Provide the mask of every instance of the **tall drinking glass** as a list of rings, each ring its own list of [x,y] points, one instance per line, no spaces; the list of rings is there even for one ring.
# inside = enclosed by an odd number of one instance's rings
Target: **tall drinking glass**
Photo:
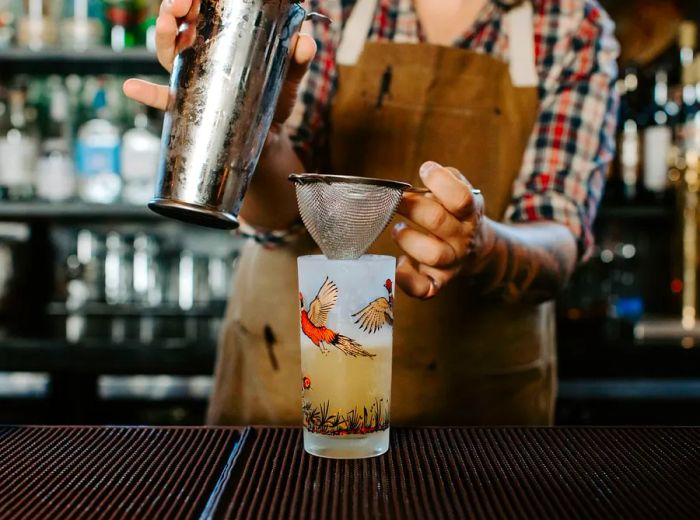
[[[321,457],[343,459],[372,457],[385,453],[389,446],[390,406],[395,258],[387,256],[366,255],[356,260],[329,260],[324,255],[299,257],[298,262],[300,297],[300,324],[302,379],[302,398],[305,451]]]

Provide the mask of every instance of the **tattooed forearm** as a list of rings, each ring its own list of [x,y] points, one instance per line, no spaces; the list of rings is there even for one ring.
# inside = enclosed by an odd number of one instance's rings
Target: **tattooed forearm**
[[[483,256],[477,260],[471,271],[474,276],[474,282],[484,295],[494,297],[508,303],[523,302],[540,302],[553,298],[565,286],[575,267],[577,256],[576,244],[572,233],[563,225],[551,222],[534,223],[515,225],[500,224],[486,219],[485,223],[488,246]]]

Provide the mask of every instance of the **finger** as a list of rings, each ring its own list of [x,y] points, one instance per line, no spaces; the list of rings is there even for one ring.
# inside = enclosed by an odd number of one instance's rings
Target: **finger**
[[[299,33],[295,39],[296,41],[292,43],[293,47],[293,57],[290,62],[290,66],[286,80],[293,83],[299,83],[305,74],[311,62],[315,56],[317,49],[317,44],[313,37],[304,33]]]
[[[174,61],[175,56],[194,45],[196,37],[196,24],[192,23],[180,27],[180,31],[177,37],[174,53],[173,59]]]
[[[160,11],[156,23],[156,52],[159,63],[167,70],[171,71],[174,58],[177,51],[178,35],[183,16],[185,19],[193,8],[193,4],[192,0],[163,0],[160,7]],[[194,0],[195,8],[198,12],[199,0]]]
[[[191,10],[194,5],[198,10],[199,0],[194,1],[190,0],[163,0],[160,7],[159,15],[166,14],[171,16],[174,18],[184,18]]]
[[[417,266],[418,271],[421,275],[426,276],[431,280],[436,294],[442,290],[456,275],[459,271],[459,267],[455,267],[447,269],[440,269],[427,266],[423,264]]]
[[[310,35],[299,33],[296,38],[296,41],[292,43],[293,47],[293,55],[287,75],[280,94],[275,114],[274,121],[278,123],[284,123],[289,116],[296,101],[300,84],[309,66],[315,55],[317,47],[314,39]]]
[[[159,85],[143,80],[131,78],[125,81],[123,85],[123,91],[126,96],[136,101],[161,110],[166,110],[169,96],[169,90],[167,86]]]
[[[406,193],[402,199],[397,212],[412,222],[448,243],[454,250],[459,257],[467,247],[463,224],[452,214],[445,209],[435,198],[431,198],[418,194]]]
[[[170,14],[161,13],[156,20],[156,54],[159,62],[164,68],[170,72],[172,71],[172,64],[174,59],[179,27],[178,23],[175,17]],[[168,1],[164,0],[164,3]]]
[[[200,0],[194,0],[187,14],[182,18],[178,19],[179,24],[177,37],[175,47],[175,55],[192,46],[195,42],[197,31],[197,23],[200,10]]]
[[[437,238],[410,228],[404,224],[397,224],[393,230],[393,237],[397,244],[407,255],[419,262],[428,266],[445,268],[453,265],[457,259],[456,251],[447,243]]]
[[[396,282],[407,295],[417,298],[424,299],[429,299],[437,295],[438,289],[437,285],[428,275],[421,273],[405,256],[401,256],[397,264],[396,277]]]
[[[450,170],[432,161],[422,165],[420,169],[420,176],[426,186],[444,206],[449,211],[460,220],[467,218],[473,214],[477,209],[475,198],[472,192],[472,187],[466,179],[454,169]]]

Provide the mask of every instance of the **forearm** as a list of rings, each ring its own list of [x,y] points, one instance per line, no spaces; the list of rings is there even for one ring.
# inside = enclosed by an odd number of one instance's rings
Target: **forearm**
[[[517,224],[501,224],[485,218],[483,225],[483,243],[484,253],[478,257],[472,270],[475,283],[485,296],[491,296],[508,303],[523,302],[539,303],[555,297],[567,283],[576,266],[577,258],[577,246],[573,235],[569,229],[561,224],[553,222],[544,222]]]
[[[270,136],[264,148],[240,213],[242,218],[249,224],[261,229],[272,230],[286,229],[298,220],[299,214],[292,183],[287,180],[290,173],[304,172],[304,166],[293,148],[291,141],[285,131]]]

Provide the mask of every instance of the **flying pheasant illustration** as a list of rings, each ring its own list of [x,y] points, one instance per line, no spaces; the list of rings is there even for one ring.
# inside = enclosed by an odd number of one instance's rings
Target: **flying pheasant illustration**
[[[341,335],[326,327],[329,313],[335,305],[338,297],[338,287],[327,277],[315,298],[311,303],[308,312],[305,308],[303,294],[300,292],[301,316],[301,325],[303,333],[325,354],[329,351],[328,346],[334,346],[347,355],[353,357],[376,357],[368,352],[357,342],[345,336]]]
[[[392,281],[387,279],[384,286],[388,293],[388,298],[382,297],[376,299],[356,314],[352,315],[358,319],[354,322],[359,325],[362,330],[371,334],[375,333],[386,325],[392,326],[394,321],[393,312],[393,300]]]

